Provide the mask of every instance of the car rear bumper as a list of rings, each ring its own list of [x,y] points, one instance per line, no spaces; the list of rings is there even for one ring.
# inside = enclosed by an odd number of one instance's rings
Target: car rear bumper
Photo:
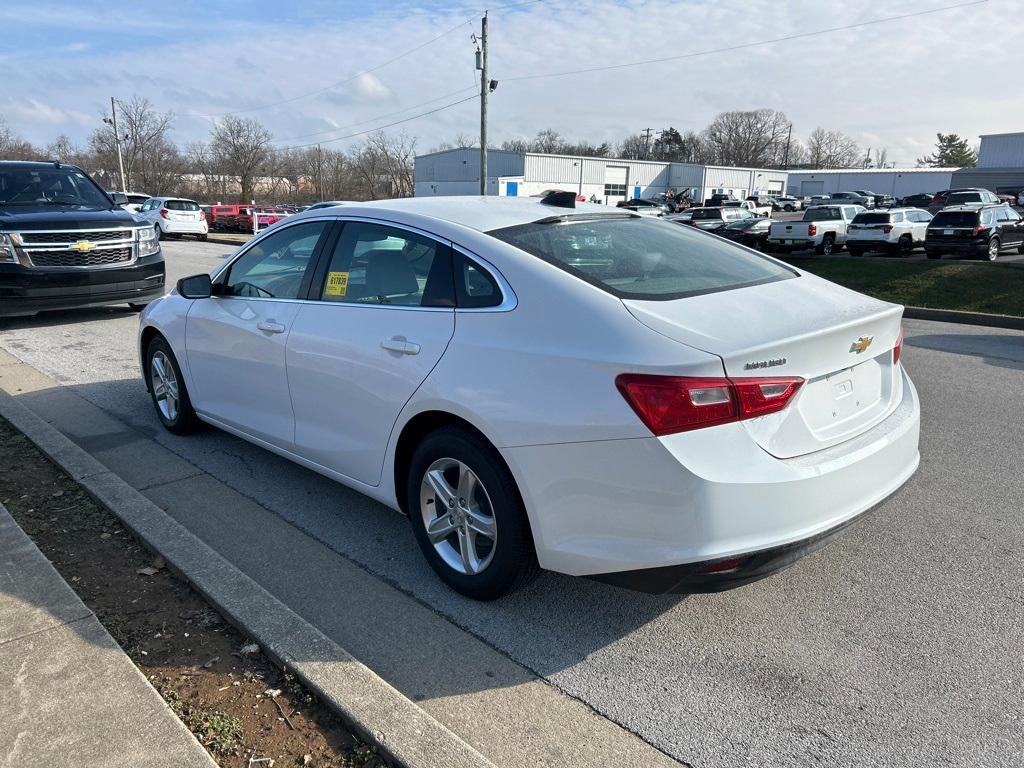
[[[942,240],[926,239],[925,244],[926,251],[937,253],[962,253],[972,255],[981,255],[987,252],[988,244],[986,240]]]
[[[209,230],[207,222],[203,221],[194,222],[167,220],[163,220],[160,225],[163,232],[175,234],[207,234]]]
[[[0,316],[31,315],[41,311],[93,306],[117,303],[146,303],[164,294],[165,266],[162,257],[158,255],[140,260],[128,266],[113,268],[48,270],[25,267],[14,264],[0,264]]]
[[[903,394],[899,405],[885,420],[861,435],[833,447],[793,459],[776,459],[753,442],[743,424],[730,424],[664,437],[508,448],[501,450],[522,491],[532,526],[539,562],[548,569],[646,589],[704,591],[738,586],[785,567],[824,543],[845,525],[886,498],[906,482],[918,467],[919,407],[916,391],[903,371]],[[714,569],[715,561],[741,557],[742,562],[724,571]]]

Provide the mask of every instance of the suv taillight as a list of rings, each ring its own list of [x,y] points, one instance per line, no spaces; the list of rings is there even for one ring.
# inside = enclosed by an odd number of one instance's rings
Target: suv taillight
[[[985,230],[986,228],[984,224],[979,224],[975,226],[974,230],[975,234],[982,234]]]
[[[666,376],[642,374],[621,374],[615,379],[617,388],[642,421],[656,436],[660,436],[753,418],[784,410],[805,381],[799,377],[736,378],[718,378]]]
[[[169,213],[168,209],[164,208],[163,207],[160,211],[160,216],[165,219],[169,219]]]
[[[808,225],[807,232],[808,236],[815,236],[817,232],[816,224],[812,223]]]
[[[205,221],[207,217],[206,212],[201,209],[200,209],[199,213],[200,219],[201,220]]]
[[[904,341],[904,331],[901,323],[899,334],[895,345],[893,349],[893,364],[898,364],[901,358]]]

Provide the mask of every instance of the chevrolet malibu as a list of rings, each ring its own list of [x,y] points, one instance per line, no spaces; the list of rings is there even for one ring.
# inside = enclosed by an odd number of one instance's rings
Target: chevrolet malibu
[[[422,553],[441,580],[466,596],[491,600],[525,583],[542,568],[653,592],[709,592],[758,580],[817,548],[905,483],[918,466],[919,403],[902,363],[901,307],[860,295],[719,237],[623,210],[576,203],[573,193],[552,193],[542,200],[441,197],[346,205],[292,216],[251,241],[211,275],[187,277],[141,315],[139,345],[145,381],[162,425],[180,435],[208,422],[355,489],[407,515]]]

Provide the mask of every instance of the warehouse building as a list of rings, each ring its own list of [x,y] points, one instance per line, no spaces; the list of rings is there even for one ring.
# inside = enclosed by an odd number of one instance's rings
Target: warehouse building
[[[570,191],[609,205],[631,198],[645,198],[671,190],[677,192],[688,189],[694,200],[703,200],[715,193],[728,193],[741,199],[753,193],[780,195],[786,187],[786,171],[768,169],[725,167],[694,164],[556,155],[488,150],[488,194],[503,196],[531,196],[553,188]],[[479,194],[480,168],[479,149],[459,148],[418,156],[415,161],[415,196]]]
[[[1004,192],[1015,194],[1024,188],[1024,132],[982,135],[976,167],[957,170],[953,176],[953,187],[981,187],[997,193]]]
[[[934,193],[956,186],[967,186],[953,183],[954,174],[959,169],[913,168],[895,168],[891,169],[837,169],[793,170],[789,171],[786,189],[789,194],[798,196],[827,195],[837,192],[861,190],[890,195],[896,199],[919,193]]]

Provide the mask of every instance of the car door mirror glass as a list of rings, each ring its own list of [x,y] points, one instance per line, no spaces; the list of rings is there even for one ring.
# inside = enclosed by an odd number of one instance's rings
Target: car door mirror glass
[[[210,275],[205,273],[179,279],[177,283],[177,291],[183,298],[194,299],[209,298],[212,294],[212,285]]]

